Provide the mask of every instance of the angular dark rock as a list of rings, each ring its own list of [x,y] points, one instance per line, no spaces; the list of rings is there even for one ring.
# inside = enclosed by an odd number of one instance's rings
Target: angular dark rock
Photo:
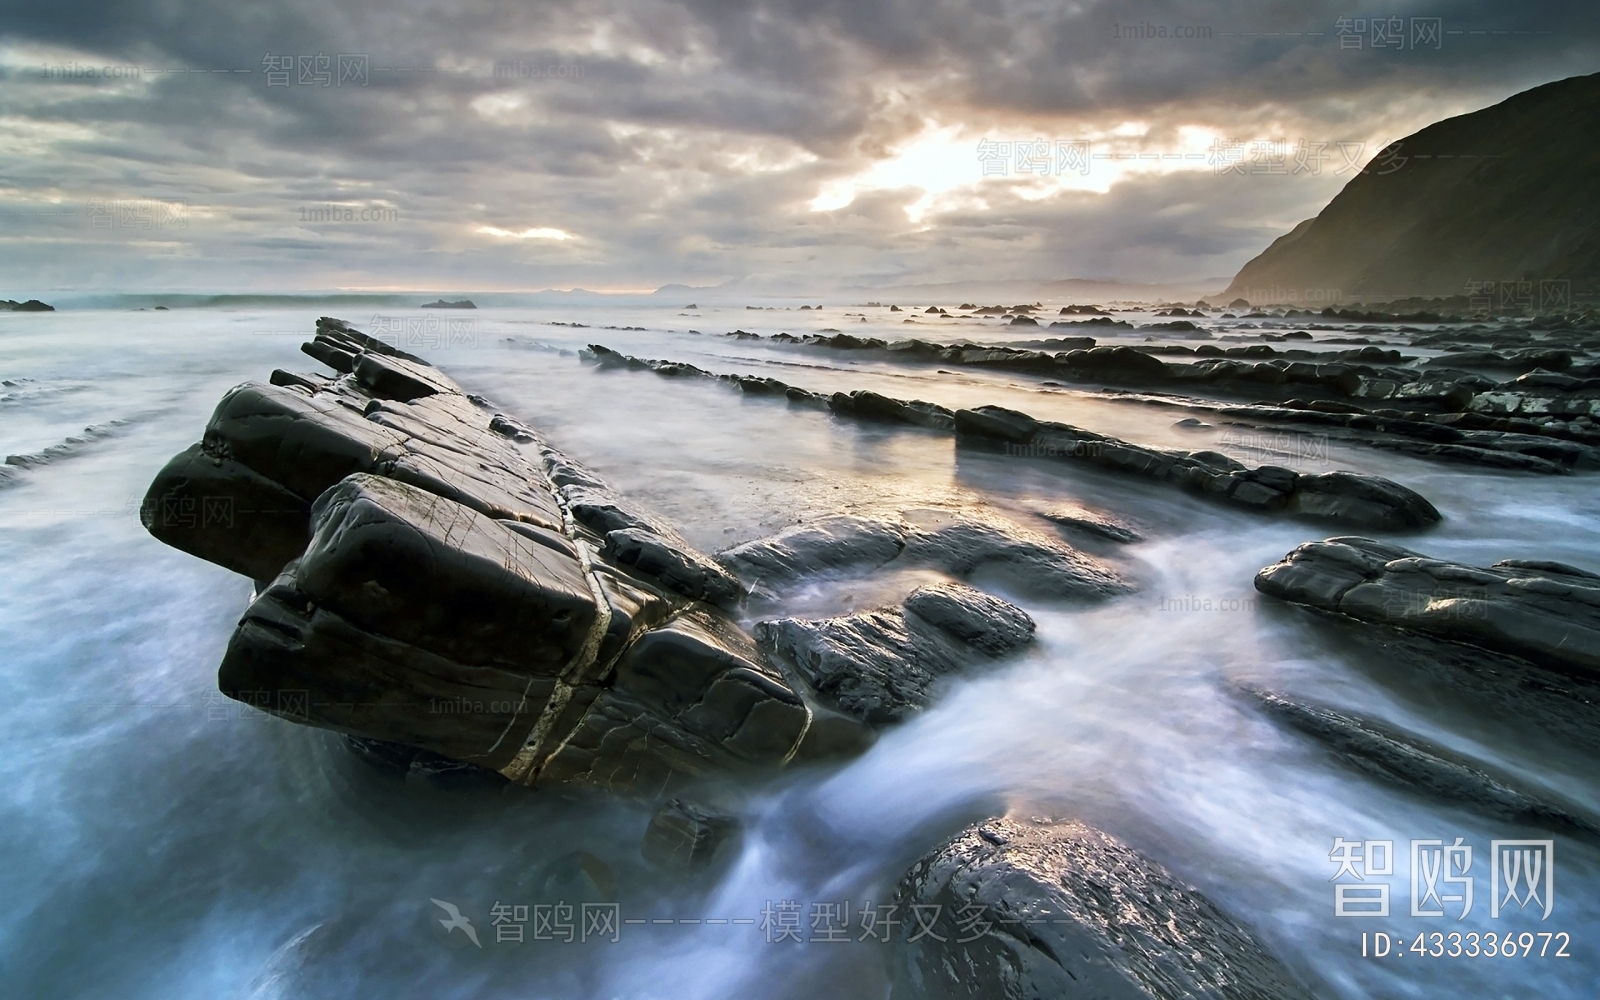
[[[716,563],[686,548],[676,547],[659,532],[645,527],[627,527],[606,532],[603,553],[618,563],[660,580],[674,590],[691,598],[722,606],[735,606],[745,595],[745,591],[735,578]]]
[[[1516,656],[1534,665],[1594,679],[1600,672],[1600,576],[1558,563],[1511,560],[1481,568],[1430,558],[1394,545],[1359,537],[1336,537],[1299,546],[1279,562],[1260,571],[1255,578],[1256,589],[1271,596],[1355,619]]]
[[[1482,466],[1557,475],[1600,467],[1600,434],[1593,433],[1588,411],[1600,398],[1600,392],[1557,395],[1499,391],[1490,383],[1487,391],[1477,391],[1467,411],[1370,409],[1354,403],[1324,399],[1290,399],[1279,405],[1218,405],[1197,399],[1159,399],[1159,403],[1213,412],[1240,426],[1285,425],[1314,428],[1317,438]],[[1423,382],[1401,388],[1394,399],[1375,401],[1424,406],[1426,399],[1398,398]],[[1452,386],[1468,384],[1461,377]],[[1144,397],[1136,401],[1146,403],[1157,401]]]
[[[793,582],[811,574],[855,571],[882,566],[897,558],[904,549],[905,526],[889,520],[843,515],[834,515],[785,529],[776,535],[742,544],[719,554],[718,559],[753,588],[772,582]]]
[[[316,340],[302,344],[301,350],[308,356],[341,373],[350,373],[354,368],[357,354],[325,340]]]
[[[424,366],[403,359],[363,353],[358,359],[353,370],[358,384],[372,395],[380,398],[408,402],[443,391],[451,391],[449,387],[430,375]]]
[[[1133,1000],[1309,1000],[1310,993],[1249,933],[1198,892],[1107,834],[1077,822],[1009,816],[972,826],[916,863],[901,880],[895,900],[903,914],[917,907],[951,916],[980,907],[986,929],[981,933],[958,934],[952,926],[898,944],[892,1000],[943,1000],[978,996],[1000,1000],[1093,997]]]
[[[1335,471],[1321,474],[1297,476],[1287,504],[1289,510],[1311,517],[1352,525],[1401,530],[1437,522],[1440,516],[1432,504],[1418,494],[1387,479],[1344,471]]]
[[[393,777],[440,791],[455,792],[502,789],[507,783],[507,778],[494,771],[476,765],[458,761],[414,747],[351,736],[345,736],[343,742],[353,755],[367,765]]]
[[[1005,655],[1031,642],[1036,626],[1032,619],[1020,609],[998,598],[959,584],[943,584],[923,587],[910,594],[903,603],[906,612],[962,642],[991,656]]]
[[[148,530],[163,541],[247,575],[258,584],[218,671],[222,691],[274,714],[380,745],[487,769],[524,784],[581,783],[639,797],[655,797],[690,779],[859,751],[873,739],[869,728],[820,704],[803,683],[783,672],[715,604],[736,605],[744,593],[736,578],[512,418],[495,413],[424,362],[395,351],[337,320],[322,319],[316,341],[354,359],[340,378],[275,373],[272,384],[247,383],[224,396],[198,445],[178,456],[155,478],[142,513]]]
[[[1086,351],[1069,351],[1058,359],[1059,365],[1082,376],[1119,382],[1160,383],[1169,380],[1170,374],[1166,365],[1157,359],[1128,347],[1094,347]]]
[[[920,400],[901,401],[866,390],[858,390],[848,393],[834,393],[829,399],[828,405],[833,412],[844,415],[909,424],[948,431],[954,427],[953,412],[947,408]]]
[[[1506,433],[1510,425],[1470,413],[1444,414],[1452,419],[1480,421],[1465,429],[1422,421],[1433,414],[1379,411],[1336,400],[1292,398],[1280,406],[1215,406],[1224,415],[1342,427],[1341,440],[1421,455],[1559,475],[1570,469],[1600,468],[1600,449],[1545,436],[1549,429],[1526,419],[1516,426],[1531,433]],[[711,373],[689,365],[627,357],[600,345],[591,345],[588,355],[602,366],[651,370],[663,375],[695,375],[735,385],[747,393],[782,395],[795,404],[829,407],[836,415],[949,430],[955,418],[947,408],[919,400],[898,400],[865,390],[822,396],[768,377]],[[1407,369],[1385,369],[1394,379],[1369,379],[1370,368],[1278,362],[1254,366],[1228,360],[1220,365],[1167,366],[1172,382],[1198,382],[1234,393],[1244,386],[1254,396],[1265,386],[1343,394],[1400,391],[1417,377]],[[1068,355],[961,345],[944,347],[919,340],[890,343],[884,350],[914,359],[1060,373],[1056,366]],[[995,406],[962,411],[964,420],[988,437],[1024,444],[1039,424],[1030,417]],[[1159,467],[1137,456],[1138,448],[1078,430],[1066,457],[1095,457],[1096,446],[1082,443],[1088,439],[1123,445],[1108,452],[1113,466],[1123,459],[1141,468]],[[1248,487],[1231,491],[1226,483],[1213,492],[1238,497],[1241,504],[1267,510],[1284,508],[1284,498]],[[1561,408],[1566,401],[1527,400],[1519,393],[1485,393],[1473,398],[1473,407],[1501,405]],[[1013,426],[979,428],[986,415]],[[1348,522],[1356,526],[1387,527],[1386,520]],[[1408,399],[1408,405],[1430,405],[1428,395]],[[1249,348],[1230,348],[1228,352],[1272,350],[1259,344]],[[1180,470],[1179,478],[1189,482],[1195,477]],[[1587,414],[1590,400],[1576,402]]]

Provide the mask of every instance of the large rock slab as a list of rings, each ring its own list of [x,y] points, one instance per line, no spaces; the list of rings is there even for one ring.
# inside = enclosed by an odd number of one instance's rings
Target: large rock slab
[[[642,797],[657,797],[688,781],[861,750],[873,738],[868,726],[821,703],[805,682],[775,662],[724,611],[745,593],[733,574],[540,439],[532,429],[491,409],[420,359],[398,352],[336,320],[323,319],[309,350],[341,374],[332,377],[275,372],[269,383],[246,383],[224,396],[199,442],[156,475],[141,513],[158,539],[253,578],[257,588],[218,669],[223,693],[290,720],[340,731],[367,746],[392,746],[478,766],[528,785],[576,784]]]
[[[1120,1000],[1306,1000],[1309,996],[1289,971],[1248,932],[1198,892],[1107,834],[1077,822],[1009,816],[972,826],[916,863],[901,880],[896,899],[902,913],[942,914],[945,924],[899,947],[892,1000],[940,1000],[979,997],[1007,1000],[1090,997]],[[955,922],[974,913],[979,918],[962,933]]]
[[[1398,546],[1361,537],[1345,536],[1303,544],[1255,576],[1256,589],[1271,596],[1363,621],[1512,655],[1538,666],[1594,678],[1600,671],[1600,575],[1560,563],[1503,559],[1487,569],[1434,559]]]

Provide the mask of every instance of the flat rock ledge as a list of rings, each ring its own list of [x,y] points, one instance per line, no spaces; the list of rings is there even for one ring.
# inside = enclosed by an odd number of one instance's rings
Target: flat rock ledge
[[[1483,568],[1431,558],[1395,545],[1362,537],[1344,536],[1303,544],[1257,574],[1254,586],[1266,595],[1362,621],[1517,657],[1533,665],[1595,680],[1600,674],[1600,575],[1561,563],[1508,559]]]
[[[412,759],[403,748],[488,769],[522,785],[585,785],[639,798],[655,798],[703,776],[725,776],[859,751],[874,737],[859,715],[839,711],[784,659],[770,655],[728,614],[747,594],[737,577],[543,441],[535,431],[466,393],[435,368],[327,317],[303,350],[341,374],[334,377],[275,371],[268,383],[247,382],[224,395],[198,443],[172,459],[153,481],[140,515],[156,539],[251,578],[257,591],[229,643],[217,676],[223,693],[293,721],[341,732],[374,752]],[[996,599],[962,589],[931,593],[914,604],[949,635],[943,653],[980,660],[992,656],[994,642],[957,613],[968,604],[1007,621],[1026,615]],[[857,668],[878,678],[894,643],[883,637],[861,649]]]
[[[1412,530],[1436,524],[1441,518],[1436,508],[1420,494],[1385,478],[1343,471],[1306,475],[1284,467],[1270,465],[1252,468],[1215,451],[1180,452],[1146,448],[1062,423],[1041,421],[1021,412],[994,406],[958,410],[954,416],[958,445],[981,447],[1013,456],[1083,462],[1176,485],[1236,506],[1262,512],[1287,512],[1309,518],[1378,529]]]
[[[1010,816],[973,825],[917,862],[901,880],[896,898],[900,913],[942,914],[947,924],[898,947],[892,1000],[941,1000],[976,997],[1010,1000],[1091,997],[1113,1000],[1310,1000],[1290,972],[1247,931],[1194,889],[1112,837],[1080,822]],[[976,912],[983,922],[959,931],[954,921]]]

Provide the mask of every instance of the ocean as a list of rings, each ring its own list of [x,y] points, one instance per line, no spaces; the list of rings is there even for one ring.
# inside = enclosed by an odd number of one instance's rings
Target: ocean
[[[1435,557],[1483,565],[1505,558],[1558,560],[1600,572],[1600,497],[1590,474],[1545,477],[1434,462],[1311,435],[1173,426],[1187,411],[972,369],[948,371],[728,335],[841,331],[861,336],[997,343],[1099,331],[1035,329],[854,306],[690,309],[631,300],[444,311],[315,304],[145,310],[93,308],[0,316],[0,454],[20,457],[0,471],[0,982],[19,999],[588,998],[885,997],[889,947],[857,938],[862,905],[886,903],[908,864],[965,823],[1012,809],[1082,819],[1120,837],[1208,895],[1327,997],[1591,998],[1600,969],[1600,854],[1592,843],[1556,838],[1553,907],[1490,913],[1490,842],[1549,835],[1378,782],[1258,712],[1235,688],[1248,682],[1388,722],[1600,814],[1600,776],[1590,759],[1504,707],[1464,700],[1253,590],[1253,574],[1300,544],[1338,531],[1226,508],[1187,494],[1027,455],[957,453],[949,437],[913,428],[860,424],[704,379],[595,368],[579,355],[588,344],[826,391],[865,389],[957,407],[994,403],[1157,447],[1218,450],[1249,463],[1386,475],[1428,496],[1445,517],[1436,530],[1391,539]],[[1024,518],[1048,506],[1077,505],[1134,524],[1141,541],[1071,540],[1139,585],[1136,593],[1097,605],[1060,604],[979,580],[1035,617],[1040,641],[1020,656],[961,678],[929,709],[850,762],[779,774],[740,800],[743,836],[712,871],[687,877],[658,870],[639,855],[649,808],[594,796],[451,789],[385,780],[348,753],[339,737],[264,715],[216,693],[215,667],[252,589],[249,581],[155,542],[137,520],[144,489],[168,458],[195,441],[224,391],[277,369],[321,370],[298,346],[328,312],[419,355],[521,419],[711,553],[828,514],[981,507]],[[1475,848],[1477,900],[1464,918],[1410,917],[1409,842],[1459,839]],[[1570,934],[1569,956],[1363,957],[1364,933],[1417,934]],[[1334,916],[1335,838],[1394,844],[1392,918]],[[894,601],[915,581],[893,576],[816,584],[760,614],[835,614]],[[471,916],[481,940],[439,932],[440,899]],[[847,940],[817,937],[815,917],[849,906]],[[1206,320],[1221,336],[1254,337],[1257,322]],[[774,934],[777,914],[798,914],[798,934]],[[526,913],[522,942],[497,929]]]

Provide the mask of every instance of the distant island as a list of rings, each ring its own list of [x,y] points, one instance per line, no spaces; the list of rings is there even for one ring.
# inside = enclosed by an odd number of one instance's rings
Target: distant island
[[[0,300],[0,311],[23,312],[42,312],[55,311],[54,307],[36,299],[30,299],[24,302],[19,302],[11,300]]]
[[[1568,78],[1528,90],[1491,107],[1435,123],[1385,148],[1313,219],[1303,221],[1243,267],[1222,296],[1241,296],[1253,303],[1371,301],[1401,297],[1467,295],[1511,285],[1536,308],[1560,309],[1570,295],[1600,288],[1600,200],[1593,195],[1600,178],[1600,147],[1591,139],[1600,129],[1600,74]]]
[[[448,301],[441,298],[435,302],[422,304],[421,308],[456,309],[474,309],[478,307],[469,299],[465,299],[454,301]]]

